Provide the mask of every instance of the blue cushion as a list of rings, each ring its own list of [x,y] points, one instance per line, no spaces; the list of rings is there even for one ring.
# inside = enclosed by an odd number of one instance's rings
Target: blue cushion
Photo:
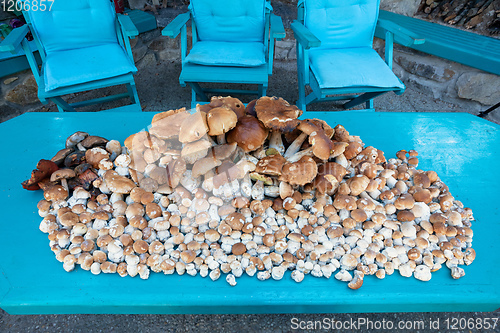
[[[379,0],[305,0],[305,13],[304,24],[317,38],[321,40],[321,48],[367,47],[371,47],[378,16]]]
[[[247,42],[243,43],[208,41],[202,41],[195,43],[189,54],[185,59],[186,62],[203,65],[218,66],[254,67],[260,66],[266,63],[265,50],[264,44],[257,42]]]
[[[45,86],[45,91],[53,90],[58,88],[117,76],[129,73],[136,73],[137,69],[124,49],[117,43],[102,45],[79,49],[70,50],[48,53],[43,71]]]
[[[395,90],[400,89],[404,89],[404,86],[378,54],[376,51],[368,47],[361,48],[339,49],[314,49],[310,50],[310,66],[312,71],[316,78],[321,89],[334,88],[357,87],[362,88],[364,87],[390,89]]]
[[[190,6],[196,25],[199,40],[206,41],[263,42],[264,38],[265,14],[265,10],[266,0],[192,0]]]
[[[57,52],[63,50],[93,46],[117,42],[117,36],[115,28],[115,13],[112,4],[109,0],[83,0],[59,1],[55,0],[51,10],[29,11],[29,17],[35,28],[35,32],[40,39],[46,53]],[[52,2],[44,2],[49,6]]]

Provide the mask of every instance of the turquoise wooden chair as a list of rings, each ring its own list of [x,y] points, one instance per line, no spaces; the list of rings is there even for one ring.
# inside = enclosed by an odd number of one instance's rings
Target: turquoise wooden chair
[[[392,71],[393,40],[406,46],[425,42],[413,33],[391,22],[378,19],[380,0],[298,0],[298,19],[293,22],[291,26],[297,41],[297,65],[299,92],[298,107],[305,111],[308,104],[321,101],[348,100],[343,106],[347,109],[366,102],[366,109],[373,109],[373,98],[390,91],[400,94],[404,93],[405,87]],[[374,33],[377,26],[386,32],[385,63],[372,47]],[[312,91],[309,95],[305,96],[305,88],[309,85]]]
[[[127,97],[131,99],[132,104],[112,110],[117,111],[141,111],[133,74],[137,72],[133,59],[129,39],[138,35],[137,29],[127,16],[116,14],[110,0],[72,0],[70,1],[54,1],[51,9],[48,8],[51,2],[47,2],[47,7],[43,12],[40,8],[23,12],[27,25],[14,29],[0,45],[0,51],[16,52],[22,47],[26,55],[38,86],[38,97],[43,104],[47,104],[49,100],[54,102],[60,111],[75,111],[75,108],[106,102]],[[62,96],[117,85],[126,85],[128,92],[70,104],[63,100]],[[42,61],[41,70],[37,65],[33,53],[24,37],[29,30],[31,30]]]
[[[181,33],[181,51],[182,69],[179,79],[181,86],[190,85],[192,92],[192,98],[191,107],[208,102],[207,93],[214,94],[256,94],[260,96],[265,96],[268,85],[268,78],[272,73],[274,49],[274,40],[285,38],[285,31],[280,17],[273,15],[269,0],[192,0],[189,7],[189,12],[178,15],[161,33],[173,39]],[[227,83],[254,84],[258,85],[258,90],[205,89],[200,86],[199,82],[210,83]],[[186,24],[191,19],[192,32],[192,47],[187,55],[187,33]]]

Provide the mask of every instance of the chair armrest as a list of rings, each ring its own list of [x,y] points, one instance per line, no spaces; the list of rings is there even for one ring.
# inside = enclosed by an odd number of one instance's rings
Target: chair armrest
[[[181,31],[182,27],[186,25],[190,18],[190,13],[188,12],[186,13],[180,14],[165,27],[162,31],[162,35],[167,36],[171,38],[176,38]]]
[[[13,53],[17,52],[17,51],[21,45],[21,43],[26,35],[29,31],[28,25],[23,25],[23,26],[13,29],[7,36],[0,44],[0,51],[6,52],[8,51]]]
[[[407,29],[402,27],[394,22],[382,19],[378,19],[377,26],[385,30],[394,34],[395,40],[397,43],[407,47],[413,45],[423,44],[425,41],[425,39],[418,36],[418,35]]]
[[[281,17],[273,14],[271,14],[270,17],[270,28],[271,38],[273,38],[281,40],[281,39],[286,37],[286,33],[283,24]]]
[[[139,35],[139,33],[136,27],[128,15],[118,14],[118,20],[120,24],[125,35],[132,39]]]
[[[321,45],[321,41],[311,32],[300,22],[296,20],[294,20],[291,25],[291,27],[294,33],[295,39],[306,49],[315,48],[313,47],[318,47]]]

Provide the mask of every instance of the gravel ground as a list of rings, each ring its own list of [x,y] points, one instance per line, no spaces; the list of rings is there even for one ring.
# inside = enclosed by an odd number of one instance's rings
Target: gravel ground
[[[140,68],[135,78],[140,101],[144,111],[161,111],[183,107],[189,107],[191,98],[191,92],[189,87],[180,87],[178,80],[181,69],[180,61],[163,61],[146,67]],[[466,107],[443,101],[423,93],[408,85],[406,90],[400,97],[391,92],[385,94],[375,99],[375,109],[379,111],[400,112],[471,112]],[[296,66],[296,61],[275,61],[273,74],[269,80],[269,87],[267,95],[273,96],[279,96],[294,104],[298,97]],[[58,112],[56,107],[52,102],[45,106],[38,102],[32,108],[23,111],[17,110],[6,105],[0,107],[0,122],[6,121],[27,111],[34,112]],[[125,92],[125,87],[111,87],[85,93],[79,94],[69,99],[69,103],[119,92]],[[323,102],[309,105],[307,109],[320,111],[327,110],[343,110],[339,102]],[[487,119],[500,125],[500,108],[487,115]],[[125,105],[129,103],[126,98],[103,105],[105,109]],[[249,102],[255,96],[237,96],[244,102]],[[85,108],[80,108],[79,111],[95,111],[97,106],[90,106]],[[248,88],[248,86],[231,85],[230,88]],[[223,89],[226,85],[220,85]]]
[[[13,316],[0,311],[0,332],[4,333],[47,332],[174,332],[259,332],[266,333],[332,331],[343,332],[347,331],[364,332],[412,332],[416,333],[439,332],[500,332],[500,309],[495,312],[463,313],[394,313],[372,314],[298,314],[224,315],[63,315]],[[477,323],[493,323],[493,317],[499,321],[494,329],[484,330],[475,329]],[[460,319],[463,324],[467,319],[476,323],[470,328],[460,329]],[[332,325],[338,325],[337,320],[343,323],[345,329],[335,330],[331,329]],[[458,322],[455,330],[453,323]],[[406,328],[398,329],[399,325]],[[392,323],[394,329],[390,329]]]

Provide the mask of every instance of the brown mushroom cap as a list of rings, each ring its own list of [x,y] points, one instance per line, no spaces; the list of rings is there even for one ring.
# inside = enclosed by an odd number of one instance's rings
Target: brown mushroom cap
[[[197,161],[193,164],[192,171],[192,178],[196,178],[207,173],[209,171],[220,165],[221,165],[221,161],[211,156],[208,156]]]
[[[317,174],[318,170],[317,164],[311,157],[307,156],[303,156],[299,161],[292,163],[288,163],[283,166],[282,173],[279,180],[287,182],[292,185],[304,185],[313,181]]]
[[[44,191],[44,196],[45,200],[55,202],[61,200],[65,200],[68,196],[68,192],[63,186],[59,185],[56,185],[51,187]]]
[[[329,126],[327,122],[321,119],[315,119],[317,118],[311,120],[311,121],[322,129],[329,139],[331,139],[332,138],[335,131],[331,126]]]
[[[286,161],[286,159],[279,154],[273,154],[275,155],[270,155],[263,158],[257,163],[255,171],[259,173],[268,175],[273,176],[280,176],[282,172],[282,168]]]
[[[175,137],[179,135],[181,125],[185,119],[186,119],[191,115],[183,109],[176,110],[170,110],[173,111],[179,111],[177,112],[173,112],[167,111],[169,114],[153,122],[152,126],[149,130],[150,133],[158,138],[163,139],[169,139]],[[125,141],[125,145],[129,148]]]
[[[413,181],[415,185],[419,185],[423,188],[425,189],[429,187],[431,184],[431,182],[428,176],[424,173],[417,173],[414,177]]]
[[[149,248],[149,246],[147,242],[143,240],[138,240],[134,242],[133,247],[133,248],[135,252],[140,254],[148,252]]]
[[[192,164],[203,157],[207,156],[208,152],[212,145],[208,140],[201,139],[197,141],[186,144],[183,148],[181,152],[181,156],[187,164]]]
[[[282,98],[264,96],[258,99],[255,106],[255,109],[258,119],[263,122],[264,126],[273,130],[284,132],[291,132],[298,126],[300,122],[297,118],[302,115],[302,111],[294,105],[291,105]]]
[[[237,114],[230,109],[226,107],[217,107],[210,110],[207,114],[207,123],[209,128],[208,135],[215,136],[224,134],[235,127],[238,120]]]
[[[23,188],[29,190],[37,190],[41,188],[38,183],[45,179],[50,177],[53,172],[59,169],[56,163],[49,160],[41,159],[37,164],[36,169],[32,171],[30,179],[23,182],[22,183]]]
[[[244,244],[240,242],[235,244],[232,247],[232,253],[235,255],[241,255],[247,251],[245,244]]]
[[[321,131],[316,131],[312,132],[309,136],[309,143],[313,148],[313,154],[318,158],[322,160],[328,160],[332,149],[333,145],[332,141],[328,137],[323,130],[319,130]]]
[[[96,136],[87,136],[87,137],[80,142],[80,143],[84,148],[89,149],[100,146],[103,147],[107,144],[108,140],[102,137]]]
[[[74,149],[72,148],[66,148],[57,152],[55,156],[51,158],[51,161],[55,163],[59,166],[62,165],[65,159],[68,155],[74,151]]]
[[[126,177],[120,175],[114,171],[110,170],[104,174],[103,178],[107,186],[112,192],[117,193],[128,194],[136,186],[134,182],[130,179]]]
[[[415,218],[414,214],[410,211],[406,210],[402,210],[397,213],[397,219],[402,222],[406,222],[413,221]]]
[[[76,145],[90,135],[86,132],[78,131],[71,135],[66,139],[65,146],[67,148],[72,148],[76,146]]]
[[[183,143],[187,143],[199,140],[208,132],[207,119],[207,114],[203,112],[197,112],[188,116],[181,124],[179,134],[179,141]]]
[[[346,148],[344,152],[344,156],[349,160],[352,159],[358,155],[363,150],[362,145],[361,143],[354,141],[353,142],[349,142],[349,144]]]
[[[262,146],[268,135],[268,131],[262,123],[258,119],[254,117],[249,115],[245,115],[239,119],[237,125],[232,130],[227,133],[226,139],[228,143],[236,142],[240,148],[241,148],[246,152],[250,152],[255,150]]]
[[[71,227],[75,225],[79,222],[79,218],[78,215],[70,211],[63,214],[59,217],[60,222],[63,226],[67,227]]]
[[[351,211],[351,217],[357,222],[364,222],[368,218],[366,213],[365,210],[361,209],[358,208]]]
[[[246,109],[244,104],[237,98],[231,97],[229,96],[225,97],[217,96],[213,96],[209,105],[213,108],[223,107],[227,108],[231,110],[236,114],[238,120],[246,114]]]
[[[237,144],[238,143],[234,142],[230,144],[217,145],[213,146],[209,153],[211,157],[212,156],[216,159],[223,160],[229,158],[236,150],[237,148]]]
[[[154,124],[154,123],[163,119],[171,116],[175,114],[183,112],[187,109],[184,108],[179,109],[171,110],[159,113],[158,113],[154,115],[151,123]]]
[[[330,175],[336,178],[337,183],[341,182],[344,177],[347,173],[347,171],[344,167],[337,163],[333,162],[328,162],[323,164],[318,167],[318,174],[314,180],[313,185],[320,193],[328,193],[335,188],[335,180],[327,177],[324,176]]]
[[[71,169],[60,169],[54,172],[53,172],[50,178],[50,181],[55,182],[62,179],[67,179],[72,178],[76,176],[75,172]]]
[[[370,182],[370,179],[364,175],[356,175],[355,177],[348,179],[350,180],[349,185],[350,190],[352,196],[357,196],[366,190]]]
[[[90,149],[85,152],[85,159],[87,163],[91,164],[94,168],[98,169],[99,167],[99,162],[104,159],[108,159],[110,155],[105,149],[99,147],[95,147],[95,148]]]

